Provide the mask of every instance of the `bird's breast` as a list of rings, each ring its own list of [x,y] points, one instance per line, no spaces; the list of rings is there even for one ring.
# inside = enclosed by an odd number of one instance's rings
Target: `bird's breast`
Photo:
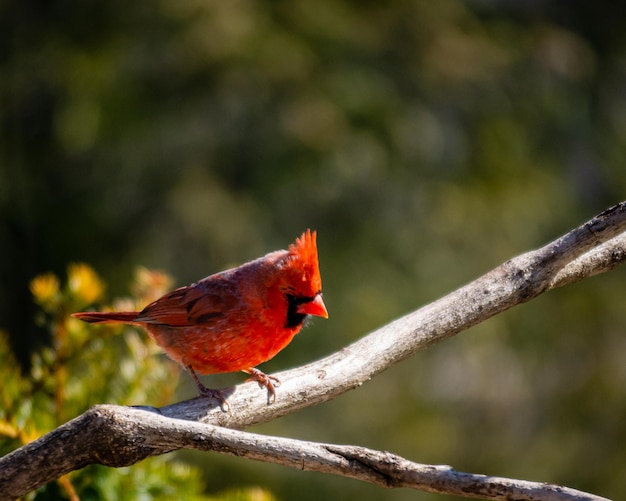
[[[245,322],[219,322],[211,326],[199,324],[191,326],[179,327],[148,325],[146,327],[159,346],[174,360],[185,366],[190,365],[201,374],[232,372],[250,369],[272,358],[289,344],[301,327],[284,327],[284,317],[281,323],[262,317],[249,320]]]

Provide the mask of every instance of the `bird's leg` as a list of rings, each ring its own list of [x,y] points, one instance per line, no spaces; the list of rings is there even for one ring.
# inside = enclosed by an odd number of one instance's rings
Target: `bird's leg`
[[[268,404],[275,402],[276,397],[275,388],[280,386],[281,384],[280,380],[274,376],[268,375],[259,370],[255,368],[251,368],[249,369],[243,370],[251,376],[247,381],[256,381],[261,388],[267,388]]]
[[[187,365],[186,368],[189,372],[193,378],[198,388],[200,395],[206,397],[210,398],[214,398],[220,402],[220,406],[223,412],[230,412],[230,405],[229,405],[221,391],[208,388],[200,381],[195,371],[191,365]]]

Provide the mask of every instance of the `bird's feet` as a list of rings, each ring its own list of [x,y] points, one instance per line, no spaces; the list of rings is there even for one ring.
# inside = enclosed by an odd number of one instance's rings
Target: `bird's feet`
[[[211,389],[205,386],[199,379],[192,366],[190,364],[185,368],[190,372],[198,388],[200,395],[207,398],[216,399],[220,403],[220,407],[223,412],[230,412],[230,406],[221,390]]]
[[[251,376],[247,381],[256,381],[261,388],[267,388],[267,400],[268,404],[275,402],[276,396],[275,388],[279,387],[281,384],[280,380],[274,376],[268,375],[259,370],[255,368],[251,368],[244,371]]]
[[[221,390],[212,389],[208,388],[201,383],[198,386],[199,391],[201,396],[214,399],[218,401],[220,405],[221,411],[229,413],[230,411],[230,406],[223,393]]]

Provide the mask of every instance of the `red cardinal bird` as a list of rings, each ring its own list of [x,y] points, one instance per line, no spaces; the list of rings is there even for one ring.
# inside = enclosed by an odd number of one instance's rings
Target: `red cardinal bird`
[[[315,232],[308,230],[285,250],[276,251],[237,267],[206,277],[198,282],[172,291],[147,306],[140,312],[82,312],[71,315],[90,323],[120,322],[144,327],[169,356],[187,369],[194,379],[202,395],[216,397],[227,408],[227,403],[220,391],[207,388],[200,382],[196,374],[210,374],[244,371],[268,391],[268,403],[275,400],[275,386],[281,385],[279,380],[260,371],[255,366],[272,358],[292,341],[309,315],[327,318],[328,314],[322,298]]]

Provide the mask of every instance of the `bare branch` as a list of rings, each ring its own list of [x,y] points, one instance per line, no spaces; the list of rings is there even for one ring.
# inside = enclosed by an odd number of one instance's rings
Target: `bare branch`
[[[360,385],[394,364],[422,350],[516,305],[530,300],[548,290],[612,269],[625,260],[626,202],[622,202],[542,248],[511,259],[473,282],[442,298],[379,329],[324,359],[277,375],[283,383],[274,404],[267,405],[263,394],[254,383],[243,384],[231,389],[228,399],[232,412],[222,412],[217,402],[198,398],[161,408],[161,416],[210,423],[236,429],[267,421],[294,411],[324,402]],[[150,423],[120,420],[121,425],[131,427],[131,432],[119,437],[110,432],[101,436],[91,421],[102,414],[103,406],[98,406],[38,440],[0,459],[0,492],[19,496],[67,472],[95,462],[115,466],[132,464],[149,456],[193,445],[189,442],[176,442],[181,438],[168,427],[156,432],[162,442],[157,442],[148,432]],[[306,454],[312,449],[296,449],[297,465],[277,452],[263,453],[261,444],[281,439],[267,437],[261,440],[256,436],[245,434],[257,438],[249,458],[285,461],[288,465],[311,468],[316,456]],[[384,453],[369,451],[365,455],[343,456],[351,460],[347,473],[354,475],[365,467],[380,474],[385,471],[385,463],[365,460]],[[426,483],[436,489],[441,481],[441,467],[424,466],[434,472]],[[591,496],[575,498],[549,497],[545,492],[538,496],[518,499],[598,499]],[[487,490],[484,483],[480,490],[458,493],[465,496],[476,495],[485,497]],[[212,450],[243,455],[242,449],[218,449]],[[483,482],[499,486],[498,479],[484,477]],[[371,476],[392,485],[386,472],[382,477]],[[345,467],[337,466],[333,473],[346,474]],[[212,427],[211,436],[227,431]],[[337,451],[339,446],[327,446],[327,452]],[[72,461],[71,469],[67,469],[62,460]],[[353,447],[348,451],[363,451],[367,450]],[[560,494],[568,489],[554,487]],[[471,475],[469,483],[478,478]],[[300,448],[305,442],[296,442]],[[143,417],[152,415],[144,412]]]
[[[601,245],[584,254],[580,257],[570,263],[557,273],[550,284],[550,288],[555,288],[574,283],[586,278],[610,271],[621,264],[626,260],[626,233],[622,233]]]
[[[297,469],[329,473],[360,480],[385,487],[401,487],[476,498],[501,500],[600,501],[607,499],[571,489],[554,485],[458,472],[445,465],[425,465],[412,462],[394,454],[353,446],[326,444],[261,435],[223,428],[208,424],[169,418],[159,415],[157,411],[100,404],[46,436],[8,455],[9,465],[0,470],[1,499],[12,499],[34,488],[38,480],[33,478],[32,471],[46,471],[48,481],[86,464],[97,463],[115,467],[127,466],[147,457],[183,448],[211,451],[282,465]],[[45,448],[49,453],[47,458],[30,452],[36,448]],[[31,475],[20,475],[13,470],[17,468]]]
[[[514,306],[528,301],[550,289],[578,281],[614,268],[626,260],[626,202],[622,202],[600,214],[581,226],[543,247],[511,259],[476,280],[444,297],[388,324],[324,359],[276,375],[282,382],[276,403],[268,407],[255,383],[236,386],[228,399],[233,412],[222,413],[216,402],[211,403],[203,399],[195,399],[161,408],[164,415],[192,420],[202,420],[230,428],[241,429],[254,424],[266,422],[294,411],[330,400],[347,391],[360,386],[379,373],[414,354],[488,319]]]

